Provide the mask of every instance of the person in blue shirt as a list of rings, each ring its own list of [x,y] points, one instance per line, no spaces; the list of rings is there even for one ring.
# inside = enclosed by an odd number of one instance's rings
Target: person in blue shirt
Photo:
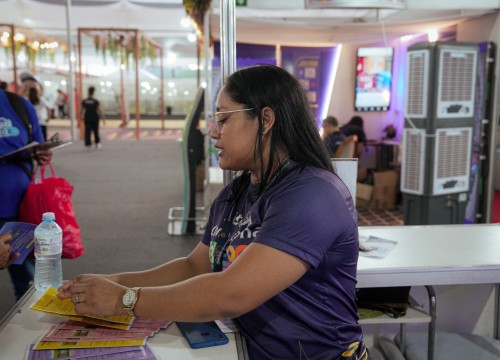
[[[211,205],[204,235],[191,254],[148,270],[108,275],[79,275],[71,279],[60,288],[59,298],[71,298],[78,314],[112,315],[117,314],[134,314],[140,317],[196,322],[233,318],[244,335],[251,360],[319,359],[366,360],[368,356],[358,319],[355,298],[358,240],[357,213],[348,189],[335,173],[326,147],[319,134],[306,94],[298,80],[285,70],[270,64],[240,69],[229,76],[218,96],[212,136],[222,170],[238,171],[237,176],[224,188]]]
[[[31,179],[28,173],[33,170],[31,159],[20,163],[6,162],[0,161],[0,229],[7,221],[17,221],[19,216],[19,207]],[[5,91],[0,89],[0,155],[6,154],[27,145],[29,141],[28,130],[9,100]],[[14,287],[16,299],[20,298],[29,287],[29,282],[33,280],[34,274],[34,260],[29,258],[21,265],[11,264],[8,269]],[[35,110],[28,100],[20,97],[25,108],[32,130],[32,141],[36,141],[42,144],[44,140],[38,121]],[[48,164],[53,154],[42,146],[37,146],[34,157],[40,165]]]
[[[330,156],[334,157],[336,151],[338,147],[347,137],[340,131],[338,121],[334,116],[328,116],[322,121],[323,135],[324,140],[328,147],[330,151]]]

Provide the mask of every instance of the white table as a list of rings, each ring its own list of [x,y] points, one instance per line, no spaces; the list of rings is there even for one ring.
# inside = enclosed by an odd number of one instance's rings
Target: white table
[[[383,259],[376,259],[359,256],[358,269],[357,275],[358,287],[380,287],[430,285],[444,285],[500,283],[500,225],[494,224],[475,224],[473,225],[443,225],[359,227],[359,233],[366,236],[371,235],[397,241],[396,247]]]
[[[495,338],[499,338],[500,313],[499,309],[500,257],[500,226],[496,224],[476,224],[472,225],[440,225],[359,227],[360,237],[374,236],[397,241],[395,248],[383,259],[377,259],[360,256],[358,262],[357,277],[358,287],[426,286],[430,292],[430,309],[431,321],[429,325],[429,351],[428,358],[433,359],[435,324],[435,297],[432,285],[496,284],[495,320],[494,329]]]
[[[429,226],[398,226],[360,227],[360,235],[371,235],[398,241],[396,247],[383,259],[358,258],[358,287],[375,287],[443,285],[500,283],[500,225],[431,225]],[[23,359],[27,344],[34,341],[46,331],[52,324],[62,321],[62,319],[29,310],[29,306],[41,295],[32,289],[0,323],[0,359]],[[191,350],[175,325],[171,325],[168,329],[161,332],[148,342],[161,359],[246,359],[244,342],[238,334],[227,334],[231,342],[227,345],[199,350]],[[497,289],[497,313],[495,325],[495,334],[498,339],[498,287]]]
[[[66,321],[62,318],[45,314],[28,308],[42,295],[32,287],[28,292],[4,318],[0,324],[0,359],[19,360],[24,359],[28,344],[33,343],[54,324]],[[160,359],[174,359],[178,360],[191,359],[207,360],[211,359],[226,360],[247,359],[246,349],[244,339],[237,333],[228,333],[229,344],[201,349],[191,349],[175,324],[170,324],[168,328],[159,332],[152,338],[148,339],[148,344]]]

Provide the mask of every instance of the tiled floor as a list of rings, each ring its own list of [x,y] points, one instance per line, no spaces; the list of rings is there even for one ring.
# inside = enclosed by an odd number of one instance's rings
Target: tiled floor
[[[359,226],[365,226],[400,225],[404,225],[403,218],[403,212],[401,207],[397,206],[396,208],[392,209],[384,210],[364,208],[358,208],[358,222]]]

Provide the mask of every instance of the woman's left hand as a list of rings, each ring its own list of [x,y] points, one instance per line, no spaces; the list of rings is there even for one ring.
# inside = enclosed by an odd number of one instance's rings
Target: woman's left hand
[[[48,149],[46,149],[41,146],[37,146],[35,150],[34,157],[38,164],[38,165],[42,166],[47,164],[51,161],[52,157],[52,152]]]
[[[81,275],[70,280],[61,287],[58,297],[63,298],[70,298],[75,305],[75,310],[77,314],[90,314],[102,316],[119,315],[126,314],[122,307],[122,296],[127,288],[102,277],[94,275]]]

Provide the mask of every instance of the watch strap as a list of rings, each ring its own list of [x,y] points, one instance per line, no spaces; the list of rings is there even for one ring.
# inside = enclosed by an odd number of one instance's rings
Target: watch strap
[[[129,306],[125,306],[124,304],[123,308],[127,313],[127,315],[135,317],[134,309],[137,302],[139,298],[139,294],[141,287],[134,287],[126,291],[131,290],[135,293],[135,298],[133,302]]]

